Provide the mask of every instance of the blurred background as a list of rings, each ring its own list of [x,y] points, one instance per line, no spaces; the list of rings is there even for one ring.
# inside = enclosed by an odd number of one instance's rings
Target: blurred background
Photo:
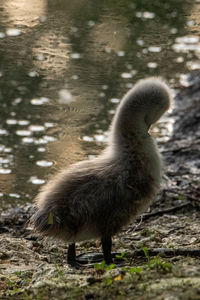
[[[200,0],[170,0],[166,1],[156,0],[48,0],[0,0],[0,207],[4,208],[32,201],[41,186],[60,169],[82,159],[92,159],[104,148],[108,135],[109,125],[121,97],[139,79],[150,76],[161,76],[168,82],[176,94],[178,86],[188,86],[187,76],[192,70],[200,69],[200,31]],[[153,130],[161,146],[169,138],[173,128],[174,119],[166,115]]]

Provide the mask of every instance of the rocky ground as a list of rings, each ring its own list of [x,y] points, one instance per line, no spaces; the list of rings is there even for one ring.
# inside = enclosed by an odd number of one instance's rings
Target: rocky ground
[[[200,193],[199,186],[200,180],[199,176],[200,156],[200,73],[194,72],[187,80],[188,87],[182,88],[176,99],[176,108],[173,112],[176,121],[173,135],[169,141],[160,145],[166,164],[166,170],[163,182],[163,190],[149,211],[127,228],[118,236],[113,239],[113,251],[120,251],[123,264],[106,267],[103,263],[95,264],[93,268],[84,268],[80,270],[69,268],[66,264],[67,245],[57,243],[36,236],[26,224],[33,210],[31,205],[8,210],[1,213],[0,220],[0,299],[7,299],[136,299],[140,300],[149,299],[200,299]],[[78,253],[101,252],[100,242],[86,242],[78,246]]]

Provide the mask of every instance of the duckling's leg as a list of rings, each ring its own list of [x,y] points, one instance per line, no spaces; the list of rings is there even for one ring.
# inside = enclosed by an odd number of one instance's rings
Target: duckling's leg
[[[76,256],[76,250],[75,243],[71,243],[73,244],[69,244],[68,249],[67,257],[67,261],[68,265],[70,265],[72,268],[79,269],[83,267],[83,265],[78,262]]]
[[[102,245],[102,248],[105,262],[107,263],[105,264],[109,264],[113,262],[111,252],[112,245],[112,241],[111,236],[104,236],[106,237],[102,237],[101,241]]]
[[[71,243],[73,244],[69,244],[68,248],[67,259],[67,263],[72,266],[75,266],[76,264],[76,252],[75,243]]]

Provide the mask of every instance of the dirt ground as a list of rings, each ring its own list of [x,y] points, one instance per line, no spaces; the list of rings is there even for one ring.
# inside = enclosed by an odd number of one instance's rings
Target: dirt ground
[[[0,299],[7,299],[135,299],[139,300],[152,299],[163,299],[167,300],[184,299],[200,299],[200,191],[199,187],[200,179],[199,171],[200,161],[200,75],[197,71],[188,77],[188,87],[182,88],[176,98],[176,107],[173,112],[175,120],[174,132],[170,140],[165,143],[159,145],[165,160],[166,170],[163,180],[163,188],[155,203],[151,207],[149,211],[113,239],[113,251],[121,252],[121,258],[123,262],[119,265],[112,265],[108,267],[101,263],[91,268],[84,268],[80,270],[76,270],[67,266],[66,261],[67,245],[61,244],[36,236],[26,224],[33,210],[31,205],[8,210],[1,213],[0,220]],[[94,241],[81,244],[78,248],[78,253],[101,252],[99,241]],[[155,257],[152,251],[159,253]]]

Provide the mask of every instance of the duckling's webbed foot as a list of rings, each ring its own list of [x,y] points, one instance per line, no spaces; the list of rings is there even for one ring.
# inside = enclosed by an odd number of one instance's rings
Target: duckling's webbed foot
[[[111,251],[112,245],[112,241],[111,236],[104,236],[106,237],[102,237],[101,241],[102,245],[102,247],[104,259],[106,263],[107,264],[111,264],[113,261]]]

